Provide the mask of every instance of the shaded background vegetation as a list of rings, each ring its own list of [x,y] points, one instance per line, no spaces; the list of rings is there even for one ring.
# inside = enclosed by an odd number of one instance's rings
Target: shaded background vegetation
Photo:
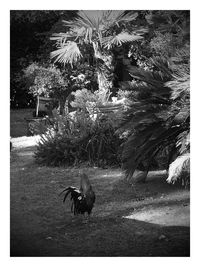
[[[36,154],[37,161],[43,164],[52,165],[68,164],[72,165],[86,162],[100,166],[118,164],[126,170],[127,177],[131,177],[136,168],[147,171],[153,168],[168,167],[171,162],[190,151],[189,135],[190,131],[190,95],[189,91],[190,65],[190,11],[113,11],[96,11],[96,16],[90,11],[47,11],[11,11],[11,108],[34,107],[36,95],[52,97],[59,102],[59,114],[55,114],[54,119],[50,120]],[[115,109],[117,101],[121,101],[122,109]],[[65,113],[66,106],[68,111],[73,113]],[[107,111],[102,112],[101,106]],[[113,118],[118,118],[113,124]]]
[[[62,30],[63,26],[60,22],[63,18],[68,19],[73,18],[77,11],[54,11],[49,10],[45,11],[33,10],[11,10],[10,13],[10,71],[11,75],[10,80],[10,85],[11,93],[10,91],[11,105],[12,108],[26,108],[31,106],[35,108],[34,99],[29,93],[24,81],[20,78],[23,74],[23,69],[30,65],[33,62],[49,62],[49,54],[52,49],[49,40],[51,34],[51,30],[59,29]]]

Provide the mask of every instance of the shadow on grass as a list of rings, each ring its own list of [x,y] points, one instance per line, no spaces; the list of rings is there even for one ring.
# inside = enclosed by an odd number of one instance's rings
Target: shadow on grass
[[[37,235],[33,238],[27,234],[25,236],[15,237],[11,234],[11,256],[95,256],[179,256],[190,256],[190,234],[189,227],[173,226],[163,226],[136,220],[132,220],[121,218],[121,216],[108,216],[103,218],[94,217],[87,225],[83,223],[82,219],[76,219],[72,221],[63,221],[56,225],[52,225],[51,234],[47,231]]]

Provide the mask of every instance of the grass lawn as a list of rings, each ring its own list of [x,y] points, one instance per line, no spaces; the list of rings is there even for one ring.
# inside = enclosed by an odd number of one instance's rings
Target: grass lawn
[[[17,137],[26,136],[27,134],[27,123],[25,119],[26,118],[32,118],[33,116],[33,111],[36,109],[17,109],[15,110],[11,110],[10,113],[10,136],[13,137]]]
[[[123,180],[123,174],[120,169],[106,169],[90,168],[84,169],[89,177],[96,193],[96,201],[90,222],[85,224],[82,216],[74,217],[70,212],[70,200],[63,204],[62,199],[58,195],[64,187],[71,185],[79,186],[79,174],[83,169],[69,168],[53,168],[37,166],[34,161],[34,144],[33,137],[23,139],[21,146],[18,138],[13,139],[14,148],[11,153],[11,244],[11,256],[190,256],[189,203],[190,192],[176,185],[167,185],[165,176],[158,173],[151,173],[145,184],[139,184],[132,186]]]

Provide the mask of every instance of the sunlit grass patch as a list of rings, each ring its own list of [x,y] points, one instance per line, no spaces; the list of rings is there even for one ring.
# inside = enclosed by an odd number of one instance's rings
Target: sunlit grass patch
[[[40,135],[35,135],[37,136],[29,136],[31,137],[24,136],[15,138],[11,138],[11,143],[12,141],[13,148],[21,148],[32,147],[36,145],[38,144],[36,143],[38,143],[40,139]]]

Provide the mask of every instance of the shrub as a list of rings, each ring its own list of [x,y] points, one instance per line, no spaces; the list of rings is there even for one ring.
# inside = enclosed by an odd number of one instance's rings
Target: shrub
[[[96,114],[96,117],[89,115],[89,113],[83,111],[79,112],[77,111],[65,116],[59,116],[55,119],[54,126],[45,133],[42,136],[40,143],[38,144],[35,156],[38,163],[51,166],[61,166],[59,165],[74,166],[82,163],[86,163],[91,166],[97,166],[102,167],[116,165],[121,165],[120,146],[123,140],[115,132],[115,126],[112,117],[104,114]]]

